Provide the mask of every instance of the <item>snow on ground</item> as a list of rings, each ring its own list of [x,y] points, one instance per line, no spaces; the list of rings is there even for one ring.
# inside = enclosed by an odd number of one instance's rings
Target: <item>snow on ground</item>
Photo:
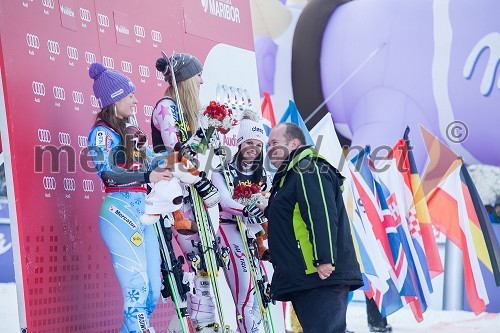
[[[389,322],[393,327],[395,333],[431,333],[435,332],[444,333],[492,333],[500,332],[500,314],[484,313],[476,317],[473,313],[462,311],[447,311],[427,310],[424,314],[424,320],[421,324],[416,322],[410,309],[405,308],[388,317]],[[0,284],[0,313],[1,333],[16,333],[20,332],[18,320],[15,284]],[[366,311],[364,302],[353,302],[349,305],[347,317],[348,328],[356,333],[369,333],[366,322]]]
[[[420,324],[415,320],[411,311],[407,306],[388,317],[388,321],[393,328],[394,333],[457,333],[495,333],[500,332],[500,313],[483,313],[478,316],[471,312],[463,311],[441,311],[429,309],[424,313],[424,319]],[[347,328],[357,333],[368,333],[366,310],[364,302],[351,302],[348,308],[347,319]]]
[[[1,330],[2,333],[19,333],[20,329],[18,319],[16,288],[14,283],[0,283],[0,322],[2,327]]]

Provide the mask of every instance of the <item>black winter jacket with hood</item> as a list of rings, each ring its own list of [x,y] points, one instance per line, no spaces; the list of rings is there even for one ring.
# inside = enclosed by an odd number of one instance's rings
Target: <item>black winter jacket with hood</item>
[[[350,226],[342,196],[342,185],[344,178],[338,171],[319,155],[314,147],[304,146],[292,152],[286,161],[282,163],[274,178],[269,204],[265,212],[269,222],[268,237],[271,256],[274,268],[271,290],[273,299],[283,301],[291,300],[294,292],[330,285],[348,285],[352,291],[363,285],[360,270],[353,243]],[[317,272],[317,265],[326,263],[333,263],[335,270],[327,279],[321,280]]]

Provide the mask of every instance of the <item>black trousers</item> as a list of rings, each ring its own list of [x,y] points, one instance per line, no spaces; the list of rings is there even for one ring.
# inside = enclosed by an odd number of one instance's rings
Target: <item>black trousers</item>
[[[291,302],[301,325],[304,333],[345,333],[346,327],[346,318],[347,302],[349,286],[328,286],[318,288],[310,289],[293,294]]]
[[[368,324],[373,327],[386,327],[387,325],[387,319],[383,317],[379,311],[377,306],[374,300],[365,296],[366,298],[366,308]]]

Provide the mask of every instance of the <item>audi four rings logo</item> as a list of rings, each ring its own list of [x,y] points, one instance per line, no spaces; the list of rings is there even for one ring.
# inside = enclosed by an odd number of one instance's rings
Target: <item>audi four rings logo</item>
[[[149,67],[142,65],[140,65],[139,68],[139,72],[140,76],[144,77],[148,77],[150,76],[150,72]]]
[[[85,57],[87,64],[91,64],[95,62],[96,62],[96,57],[94,53],[86,51],[85,53]]]
[[[152,30],[151,32],[151,36],[153,40],[153,41],[160,42],[162,41],[162,37],[160,32],[158,31]]]
[[[40,82],[34,81],[33,80],[32,85],[33,92],[35,95],[44,96],[46,92],[44,84]]]
[[[77,48],[71,46],[67,46],[67,55],[69,59],[78,60],[78,52]]]
[[[43,179],[43,185],[45,190],[55,190],[56,188],[56,181],[54,177],[49,177],[45,176]]]
[[[152,107],[154,106],[148,105],[144,105],[144,114],[149,117],[151,116],[154,108]]]
[[[110,69],[114,69],[114,62],[113,58],[105,56],[103,56],[103,62],[104,66]]]
[[[164,76],[162,73],[157,70],[156,71],[156,77],[159,81],[163,81],[165,77]]]
[[[56,86],[54,86],[53,89],[54,98],[58,100],[65,100],[65,92],[64,88]]]
[[[39,49],[40,47],[40,42],[38,36],[33,34],[27,33],[26,36],[27,45],[32,48]]]
[[[94,185],[93,180],[88,179],[84,179],[83,182],[83,188],[84,192],[93,192],[94,190]]]
[[[51,141],[51,135],[49,130],[45,129],[40,129],[39,127],[38,132],[38,137],[40,142],[45,143],[50,143]]]
[[[53,9],[54,7],[54,0],[42,0],[43,7],[44,6],[48,8]]]
[[[145,38],[145,31],[144,27],[137,25],[135,25],[134,28],[135,35],[138,37]]]
[[[75,191],[76,189],[76,183],[74,178],[65,178],[63,179],[64,185],[64,189],[67,191]]]
[[[85,136],[79,135],[78,138],[78,146],[81,148],[85,148],[87,145],[87,141],[89,139]]]
[[[48,40],[47,43],[48,51],[53,54],[59,55],[60,53],[60,47],[58,42],[52,40]]]
[[[73,102],[76,104],[84,104],[84,96],[82,92],[77,91],[73,91],[72,94]]]
[[[87,22],[91,22],[91,13],[88,9],[80,8],[80,16],[82,20]]]
[[[97,99],[94,95],[91,95],[90,99],[91,101],[91,105],[95,108],[99,108],[99,103]]]
[[[58,138],[61,145],[70,145],[71,143],[71,141],[69,133],[63,132],[59,132]]]
[[[105,27],[109,27],[110,22],[108,16],[107,16],[103,14],[98,13],[97,16],[98,20],[98,24],[101,26]]]
[[[121,63],[121,67],[123,72],[131,74],[132,72],[132,63],[131,63],[127,61],[122,61]]]

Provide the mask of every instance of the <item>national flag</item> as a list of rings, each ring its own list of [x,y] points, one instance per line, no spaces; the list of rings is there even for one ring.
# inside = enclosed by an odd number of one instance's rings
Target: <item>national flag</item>
[[[363,207],[363,211],[370,223],[378,245],[377,248],[381,249],[381,252],[387,260],[390,266],[389,274],[391,278],[387,282],[390,288],[384,293],[375,289],[374,285],[372,292],[366,292],[368,297],[373,297],[382,315],[386,316],[400,309],[403,305],[400,293],[406,277],[408,264],[403,252],[398,250],[398,247],[391,242],[389,240],[378,200],[378,195],[374,180],[369,166],[367,156],[370,153],[368,148],[362,151],[351,160],[350,171],[353,183],[353,188],[359,196],[359,199],[354,197],[355,202],[359,200]],[[415,292],[412,293],[407,289],[412,286],[407,284],[403,292],[412,294],[414,296]],[[394,249],[397,253],[392,253]]]
[[[330,113],[328,113],[311,129],[310,134],[315,145],[319,153],[328,160],[328,162],[342,172],[346,166],[345,159],[341,145],[336,133],[336,131]]]
[[[484,234],[481,225],[488,221],[479,221],[486,218],[484,212],[479,215],[475,207],[479,199],[474,192],[474,201],[468,186],[470,185],[473,193],[475,188],[468,178],[466,169],[461,160],[457,159],[451,166],[442,181],[428,196],[428,206],[433,225],[445,234],[447,238],[462,250],[466,295],[471,308],[476,315],[484,311],[489,301],[483,277],[480,268],[479,260],[487,266],[489,270],[498,272],[498,244],[495,238],[491,239],[491,233]],[[491,258],[485,238],[489,239],[494,251]],[[492,267],[492,257],[494,262],[495,268]]]
[[[420,131],[424,141],[428,156],[427,165],[422,174],[421,181],[421,186],[426,197],[431,191],[439,185],[449,168],[458,157],[449,147],[424,127],[420,125]]]
[[[266,92],[263,93],[264,97],[261,106],[262,115],[264,127],[266,132],[266,135],[269,136],[270,131],[276,124],[275,116],[273,107],[270,95]]]
[[[408,206],[409,211],[416,213],[414,221],[419,227],[419,232],[418,237],[414,238],[418,243],[416,247],[419,252],[420,263],[424,266],[428,266],[425,270],[427,284],[432,293],[431,277],[432,278],[444,272],[443,267],[440,257],[430,217],[427,206],[427,201],[421,183],[420,178],[413,155],[409,138],[409,128],[407,128],[402,139],[399,140],[393,148],[391,154],[396,160],[399,171],[403,177],[405,186],[408,188],[411,196],[411,206]],[[408,190],[404,193],[408,194]]]
[[[472,206],[468,202],[468,211],[474,210],[477,217],[477,222],[479,223],[485,243],[487,251],[490,261],[488,262],[485,255],[479,254],[480,259],[494,276],[496,285],[500,287],[500,248],[495,234],[492,228],[488,214],[475,186],[466,168],[463,164],[461,170],[462,176],[462,180],[468,190],[472,202]],[[473,216],[472,211],[471,214]]]
[[[350,222],[354,245],[355,245],[358,262],[359,262],[364,283],[364,287],[362,289],[366,291],[370,290],[370,284],[372,284],[374,289],[378,290],[383,294],[390,288],[387,282],[390,278],[389,272],[391,268],[388,260],[384,255],[383,249],[380,248],[375,237],[371,224],[367,217],[355,186],[352,185],[348,187],[348,192],[346,203],[346,208]]]
[[[306,144],[309,145],[314,145],[314,143],[305,124],[294,102],[290,100],[289,105],[287,109],[283,115],[279,123],[289,122],[293,123],[302,129],[304,133],[306,140]]]
[[[389,210],[391,214],[397,229],[399,238],[395,239],[394,243],[401,242],[402,247],[406,255],[408,263],[408,275],[414,289],[416,297],[406,297],[406,301],[410,303],[414,314],[417,321],[422,321],[423,317],[422,313],[426,311],[432,289],[427,263],[420,232],[420,228],[413,202],[413,196],[410,189],[405,183],[402,174],[398,172],[395,159],[381,160],[376,166],[377,170],[384,170],[374,174],[374,176],[379,194],[381,205],[383,211]]]

